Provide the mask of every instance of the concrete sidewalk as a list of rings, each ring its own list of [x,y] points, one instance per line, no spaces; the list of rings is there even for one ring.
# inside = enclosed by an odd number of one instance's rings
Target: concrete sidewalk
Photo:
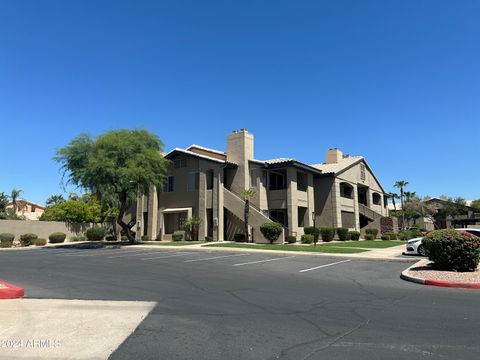
[[[12,300],[1,300],[0,305],[0,338],[2,342],[2,347],[0,351],[0,358],[5,359],[107,359],[114,350],[131,334],[155,306],[155,302],[79,300],[34,299],[16,299]]]

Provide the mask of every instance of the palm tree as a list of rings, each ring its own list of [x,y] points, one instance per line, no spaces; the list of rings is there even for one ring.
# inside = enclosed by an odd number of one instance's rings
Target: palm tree
[[[401,227],[403,228],[405,220],[405,217],[403,209],[404,209],[404,188],[409,184],[408,182],[403,180],[399,180],[398,182],[397,180],[394,186],[400,189],[400,197],[402,208],[402,223]]]
[[[392,198],[392,203],[394,207],[395,215],[397,211],[395,199],[399,199],[399,198],[398,194],[391,192],[387,194],[389,195],[388,196]]]
[[[16,214],[17,210],[17,205],[20,194],[24,191],[20,189],[12,189],[11,194],[10,196],[13,207],[14,214]]]
[[[247,244],[249,241],[249,233],[248,229],[249,225],[249,217],[250,203],[250,199],[255,196],[256,192],[251,188],[250,189],[246,189],[241,192],[240,194],[241,198],[245,201],[244,214],[244,231],[245,237]]]
[[[416,197],[416,192],[409,192],[405,191],[404,194],[405,198],[405,202],[408,202],[412,200]]]

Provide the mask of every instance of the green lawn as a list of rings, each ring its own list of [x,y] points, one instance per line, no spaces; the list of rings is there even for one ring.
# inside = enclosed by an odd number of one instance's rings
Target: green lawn
[[[191,245],[202,244],[205,242],[201,241],[167,241],[152,241],[148,242],[144,242],[140,243],[143,245],[147,245],[166,246],[186,246]]]
[[[244,248],[260,250],[273,250],[296,251],[308,252],[329,253],[342,253],[351,254],[364,252],[369,250],[360,249],[356,248],[332,246],[335,244],[316,245],[318,246],[314,247],[313,245],[309,246],[287,245],[254,244],[238,243],[212,243],[214,244],[202,245],[205,247],[212,247],[235,248]]]
[[[352,241],[344,242],[330,243],[320,246],[333,246],[337,247],[348,248],[352,247],[355,248],[376,249],[380,249],[392,247],[406,244],[404,241],[392,240],[379,240],[375,241],[371,240],[366,240],[364,241]]]

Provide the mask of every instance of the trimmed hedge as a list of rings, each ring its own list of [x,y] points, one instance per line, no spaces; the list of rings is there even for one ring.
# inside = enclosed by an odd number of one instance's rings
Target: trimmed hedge
[[[349,231],[348,236],[350,240],[357,241],[360,239],[360,234],[361,236],[360,232],[356,231]]]
[[[322,240],[322,241],[327,242],[329,242],[333,240],[335,235],[335,228],[320,228],[320,232]]]
[[[237,242],[245,242],[246,240],[245,234],[243,233],[235,233],[234,236],[234,241]]]
[[[381,240],[391,240],[390,235],[386,234],[382,234],[384,235],[381,235]]]
[[[206,242],[212,242],[213,240],[212,236],[206,236],[205,239]]]
[[[151,241],[151,240],[150,236],[146,235],[143,235],[141,238],[142,243],[144,241]]]
[[[277,240],[281,233],[282,233],[283,229],[282,225],[276,222],[270,221],[265,223],[260,226],[260,230],[263,235],[271,244]]]
[[[291,244],[296,243],[297,239],[296,240],[296,236],[290,235],[285,237],[287,238],[285,239],[287,243]]]
[[[13,242],[15,238],[15,235],[10,233],[1,233],[0,236],[0,241],[1,243],[6,242],[14,243]]]
[[[313,235],[315,240],[318,240],[320,235],[320,228],[311,226],[306,226],[308,227],[304,227],[304,234],[311,235]]]
[[[102,227],[95,226],[93,227],[88,229],[85,233],[86,236],[89,241],[98,241],[103,240],[106,234],[106,230]]]
[[[66,238],[66,234],[61,232],[55,232],[49,235],[49,242],[52,243],[62,243],[64,242]]]
[[[399,232],[398,237],[401,240],[408,240],[419,237],[422,237],[422,235],[421,231],[411,230],[404,230]]]
[[[383,233],[383,235],[388,236],[390,240],[397,240],[397,234],[393,232],[387,232]]]
[[[338,239],[341,241],[345,241],[349,239],[348,236],[349,232],[348,228],[338,228],[337,227],[336,232],[338,236]]]
[[[424,237],[422,241],[429,259],[433,262],[433,266],[438,269],[462,272],[471,272],[476,271],[480,260],[480,238],[463,231],[447,230],[437,230],[431,232]]]
[[[83,235],[75,235],[70,237],[70,241],[74,242],[83,241],[87,241],[87,238]]]
[[[42,238],[37,238],[34,243],[37,246],[42,246],[46,245],[47,241],[46,239]]]
[[[378,232],[379,232],[378,229],[372,228],[365,230],[365,234],[374,236],[372,240],[376,238],[377,238]]]
[[[21,235],[20,236],[20,242],[21,246],[25,246],[25,247],[36,244],[35,243],[35,240],[38,239],[38,235],[37,235],[33,233],[29,233]]]
[[[301,236],[301,242],[305,244],[312,244],[314,240],[314,235],[310,234],[305,234]]]
[[[375,236],[372,234],[366,234],[364,238],[366,239],[364,240],[375,240]]]

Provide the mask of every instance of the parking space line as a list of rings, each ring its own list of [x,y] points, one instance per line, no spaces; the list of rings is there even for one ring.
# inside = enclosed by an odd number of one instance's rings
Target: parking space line
[[[119,255],[110,256],[107,258],[114,258],[129,257],[134,256],[151,255],[155,255],[160,253],[167,254],[177,253],[179,252],[164,251],[160,250],[150,251],[148,249],[146,250],[141,251],[143,252],[133,253],[127,253]]]
[[[86,253],[66,254],[65,256],[72,257],[89,257],[93,256],[110,255],[120,253],[125,253],[127,250],[129,253],[133,253],[137,252],[142,251],[144,250],[128,250],[112,249],[110,250],[101,250],[97,251],[93,250],[88,250],[88,253]]]
[[[144,260],[150,260],[163,259],[175,257],[191,255],[194,253],[190,252],[188,253],[180,253],[168,256],[153,257],[141,258],[142,262]]]
[[[311,268],[305,269],[298,271],[301,273],[306,272],[323,268],[335,265],[342,263],[348,262],[352,260],[343,260],[341,261],[340,261],[323,265]]]
[[[278,258],[268,259],[255,261],[243,263],[234,264],[233,266],[241,266],[255,264],[269,262],[274,261],[281,260],[289,258],[292,258],[296,256],[285,256],[287,257],[282,257]]]
[[[225,258],[242,256],[251,255],[249,254],[237,254],[233,255],[226,255],[213,257],[197,259],[187,260],[183,262],[192,262],[205,261],[218,259]]]

